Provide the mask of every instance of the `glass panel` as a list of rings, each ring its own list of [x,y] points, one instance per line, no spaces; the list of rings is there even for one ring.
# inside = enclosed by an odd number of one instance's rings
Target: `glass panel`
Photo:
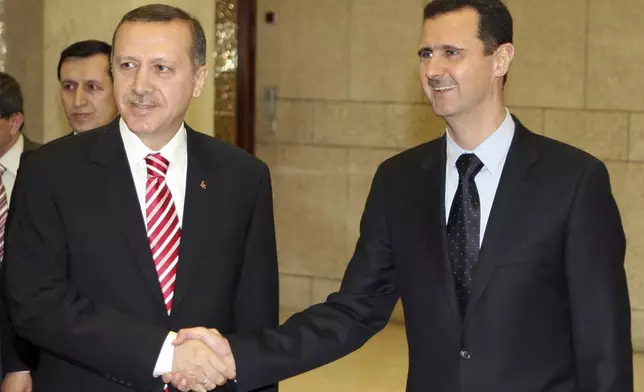
[[[5,11],[5,4],[4,0],[0,0],[0,71],[5,71],[6,58],[7,48],[5,38],[5,16],[6,18]]]
[[[215,106],[215,132],[217,138],[234,144],[236,144],[236,98],[237,64],[238,60],[237,49],[237,0],[217,0],[216,5],[214,58],[215,64],[215,74],[214,78],[216,99]]]

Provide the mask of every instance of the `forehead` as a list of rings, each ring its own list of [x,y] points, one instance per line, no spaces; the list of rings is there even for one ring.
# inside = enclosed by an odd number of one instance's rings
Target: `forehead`
[[[450,45],[461,46],[472,45],[475,41],[480,41],[478,37],[478,30],[479,16],[476,10],[468,7],[456,11],[450,12],[425,20],[421,36],[421,46],[430,47],[444,45]]]
[[[61,80],[69,79],[70,80],[79,80],[90,79],[99,80],[105,78],[109,78],[109,59],[107,55],[100,53],[85,58],[77,57],[70,57],[65,59],[61,67]]]
[[[167,22],[127,22],[120,26],[116,34],[114,42],[114,55],[117,57],[129,56],[127,57],[152,57],[156,55],[163,55],[169,57],[173,57],[183,55],[192,48],[192,34],[190,26],[187,22],[178,20]],[[179,52],[178,49],[186,49]]]

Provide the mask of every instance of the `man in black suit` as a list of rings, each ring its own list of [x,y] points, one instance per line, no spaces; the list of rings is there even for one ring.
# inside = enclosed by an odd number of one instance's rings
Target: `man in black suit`
[[[117,115],[117,109],[114,97],[112,76],[110,66],[111,44],[96,40],[85,40],[73,43],[62,51],[60,57],[57,68],[57,74],[61,87],[60,92],[61,102],[68,122],[73,131],[63,137],[70,136],[103,126],[114,120]],[[6,377],[2,387],[3,392],[31,392],[32,384],[30,372],[34,370],[38,362],[39,349],[17,335],[16,336],[7,316],[5,317],[3,355],[3,361],[6,365],[3,370]],[[29,140],[25,140],[25,151],[31,150]]]
[[[110,67],[111,45],[105,42],[96,40],[77,41],[70,45],[61,52],[57,68],[57,76],[60,83],[60,92],[61,102],[69,125],[75,134],[104,126],[116,118],[118,111],[114,97],[112,72]]]
[[[234,369],[221,361],[202,343],[173,347],[174,331],[197,324],[230,332],[242,332],[278,325],[278,285],[270,174],[265,164],[241,150],[195,131],[183,123],[191,99],[200,95],[206,76],[206,40],[199,21],[177,8],[164,5],[147,5],[125,14],[114,34],[113,68],[115,93],[122,117],[99,129],[55,141],[30,154],[23,164],[16,186],[16,204],[9,222],[5,273],[10,311],[17,332],[41,349],[41,358],[33,379],[35,391],[92,391],[96,392],[163,391],[165,387],[160,375],[181,369],[189,373],[193,390],[204,391],[226,381],[218,372],[234,377]],[[277,391],[277,386],[257,385],[263,391]]]
[[[17,174],[24,154],[34,150],[40,146],[26,137],[22,132],[24,124],[23,93],[17,80],[7,73],[0,72],[0,245],[0,261],[3,260],[6,221]],[[0,348],[2,352],[2,371],[3,379],[1,388],[3,392],[26,392],[31,390],[31,380],[28,367],[24,367],[16,351],[22,349],[21,342],[16,343],[17,338],[13,332],[8,313],[5,306],[0,306],[1,340]]]
[[[579,150],[531,132],[506,110],[503,99],[503,84],[514,55],[511,15],[500,0],[435,0],[426,5],[419,53],[421,84],[436,114],[447,121],[446,135],[402,153],[382,163],[375,174],[362,219],[360,237],[338,293],[331,294],[326,301],[293,316],[278,329],[266,329],[252,336],[227,335],[228,340],[202,328],[182,331],[176,343],[197,337],[236,363],[238,388],[244,389],[290,377],[327,363],[357,349],[386,325],[398,297],[402,297],[409,348],[408,392],[540,392],[633,392],[633,377],[629,302],[624,268],[625,240],[619,213],[611,191],[607,170],[602,162]],[[181,382],[179,373],[172,381]]]

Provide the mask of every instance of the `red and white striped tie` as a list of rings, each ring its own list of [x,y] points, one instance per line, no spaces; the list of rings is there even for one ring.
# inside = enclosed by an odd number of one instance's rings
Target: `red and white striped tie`
[[[179,253],[179,247],[181,232],[178,216],[170,190],[167,185],[165,178],[170,162],[160,154],[149,154],[145,159],[147,167],[146,200],[146,222],[149,242],[168,314],[171,312]]]
[[[0,261],[2,261],[4,256],[5,232],[5,226],[7,218],[8,212],[8,196],[4,185],[2,179],[2,175],[5,173],[6,169],[3,165],[0,165]]]

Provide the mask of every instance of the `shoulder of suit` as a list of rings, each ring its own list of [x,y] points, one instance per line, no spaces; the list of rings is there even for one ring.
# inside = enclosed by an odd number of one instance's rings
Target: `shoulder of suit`
[[[583,167],[596,164],[601,161],[599,158],[582,149],[569,144],[540,134],[530,133],[529,137],[529,141],[537,146],[539,153],[539,160],[543,162],[549,162],[553,164],[563,167],[561,168],[574,166]]]
[[[397,153],[386,159],[378,167],[382,170],[395,170],[404,169],[405,167],[422,165],[427,159],[435,155],[443,154],[445,150],[441,148],[444,146],[444,136],[442,136],[437,138]]]
[[[89,131],[78,134],[79,135],[68,134],[50,141],[34,149],[27,152],[30,161],[36,161],[45,160],[45,165],[49,164],[55,166],[64,161],[68,161],[71,158],[78,158],[85,155],[83,153],[89,151],[89,147],[95,144],[97,139],[102,132],[110,131],[109,124],[108,125]]]

